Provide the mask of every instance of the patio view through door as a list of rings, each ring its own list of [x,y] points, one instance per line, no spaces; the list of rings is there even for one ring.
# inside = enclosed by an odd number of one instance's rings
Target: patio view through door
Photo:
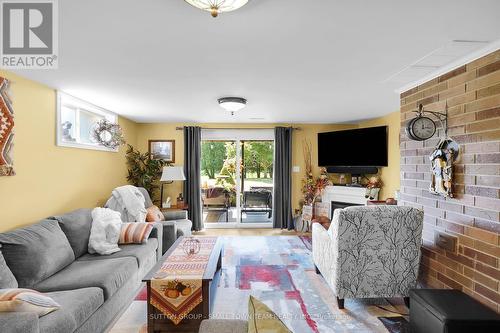
[[[274,147],[274,142],[272,131],[266,130],[206,130],[202,131],[201,167],[201,190],[204,228],[272,227]]]

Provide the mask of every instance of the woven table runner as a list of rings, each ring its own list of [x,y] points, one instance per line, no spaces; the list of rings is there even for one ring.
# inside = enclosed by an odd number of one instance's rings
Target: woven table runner
[[[212,251],[217,241],[217,237],[185,237],[178,245],[165,261],[162,266],[151,280],[151,290],[150,303],[160,311],[176,325],[180,323],[193,309],[203,301],[202,294],[202,279]],[[197,248],[197,244],[193,243],[194,239],[199,240],[199,252],[188,255],[189,249]]]

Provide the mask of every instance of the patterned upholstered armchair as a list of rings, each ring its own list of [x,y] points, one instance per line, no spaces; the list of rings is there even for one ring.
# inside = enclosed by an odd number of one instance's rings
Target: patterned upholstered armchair
[[[337,298],[339,308],[344,308],[344,298],[363,298],[404,297],[407,304],[410,289],[416,287],[417,277],[419,268],[421,239],[423,223],[423,211],[414,208],[402,206],[358,206],[335,210],[331,226],[327,231],[320,223],[314,223],[312,232],[313,244],[313,257],[317,273],[321,273],[332,289]]]

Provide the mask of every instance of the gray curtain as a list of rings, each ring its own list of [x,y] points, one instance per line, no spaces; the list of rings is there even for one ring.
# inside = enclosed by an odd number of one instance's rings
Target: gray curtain
[[[200,176],[201,170],[200,166],[201,150],[201,128],[196,126],[186,126],[184,129],[184,169],[186,177],[184,188],[185,197],[188,205],[188,215],[193,224],[192,229],[196,231],[203,229],[202,214],[201,209]]]
[[[281,229],[293,229],[292,216],[291,189],[292,138],[292,128],[276,127],[275,130],[275,154],[274,159],[275,163],[274,172],[274,202],[273,227]]]

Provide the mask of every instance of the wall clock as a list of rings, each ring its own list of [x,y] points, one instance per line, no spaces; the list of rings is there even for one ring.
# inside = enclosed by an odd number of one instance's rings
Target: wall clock
[[[434,120],[427,116],[427,114],[431,115],[439,119],[444,130],[445,137],[447,134],[447,112],[443,113],[428,111],[423,111],[423,105],[419,104],[417,113],[416,117],[412,119],[407,123],[405,131],[408,137],[413,140],[419,141],[423,141],[431,138],[435,135],[436,131],[436,124]]]
[[[428,117],[422,116],[412,119],[408,124],[406,130],[410,138],[417,141],[423,141],[429,139],[435,135],[436,129],[436,125],[434,121]]]

